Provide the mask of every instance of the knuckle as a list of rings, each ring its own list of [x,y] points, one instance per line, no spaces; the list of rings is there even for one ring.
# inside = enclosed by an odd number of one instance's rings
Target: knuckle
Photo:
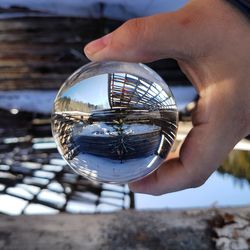
[[[142,41],[147,41],[148,39],[146,32],[147,28],[146,20],[143,18],[136,18],[134,19],[128,20],[123,26],[123,31],[122,38],[121,42],[127,44],[125,45],[130,45],[130,48],[134,50],[138,54],[139,54],[143,51],[144,51],[145,42]],[[136,49],[136,50],[134,49],[135,47]]]
[[[129,35],[136,39],[143,37],[145,34],[146,27],[146,23],[144,18],[134,18],[129,20],[124,24],[127,30],[128,34]]]
[[[112,37],[110,46],[113,50],[118,51],[122,51],[126,48],[126,57],[132,56],[134,58],[140,58],[140,61],[152,61],[155,56],[154,50],[152,46],[154,43],[155,38],[154,33],[154,28],[152,28],[154,25],[152,18],[146,17],[141,18],[137,18],[131,19],[126,22],[119,28],[114,32]]]

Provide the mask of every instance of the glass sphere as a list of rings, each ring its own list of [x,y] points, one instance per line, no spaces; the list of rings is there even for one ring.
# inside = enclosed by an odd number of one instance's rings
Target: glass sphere
[[[55,99],[52,117],[52,130],[59,152],[75,172],[89,179],[101,182],[122,184],[140,179],[156,170],[165,159],[176,137],[178,113],[174,98],[168,86],[159,75],[144,64],[117,62],[92,62],[80,68],[67,79],[60,89]]]

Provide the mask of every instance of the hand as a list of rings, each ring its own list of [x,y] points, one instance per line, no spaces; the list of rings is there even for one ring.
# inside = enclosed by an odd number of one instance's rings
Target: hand
[[[193,84],[199,94],[200,98],[192,116],[193,127],[184,142],[177,157],[164,162],[159,169],[144,179],[131,183],[130,188],[136,192],[147,193],[156,195],[202,185],[225,158],[239,140],[250,133],[250,23],[238,10],[222,0],[194,0],[177,12],[130,20],[110,34],[89,44],[85,48],[85,52],[89,59],[96,61],[109,60],[115,60],[139,62],[148,62],[165,58],[173,58],[177,60],[182,70]]]

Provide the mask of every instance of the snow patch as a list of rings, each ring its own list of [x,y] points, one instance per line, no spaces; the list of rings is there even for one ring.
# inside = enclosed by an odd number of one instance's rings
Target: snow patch
[[[56,96],[57,92],[56,90],[46,90],[48,91],[40,90],[18,90],[16,91],[0,91],[0,108],[8,110],[14,109],[31,112],[36,112],[41,113],[50,114],[53,106],[54,100]],[[171,87],[171,90],[176,100],[177,104],[179,110],[182,110],[189,102],[193,101],[197,93],[192,86],[186,87],[181,86],[179,87]]]
[[[31,112],[36,112],[41,113],[50,114],[53,106],[53,104],[57,91],[38,91],[27,90],[23,91],[0,91],[0,108],[8,110],[12,110],[13,109]]]
[[[114,126],[111,126],[101,122],[101,123],[89,125],[84,128],[83,129],[80,134],[80,135],[89,136],[99,136],[101,135],[105,137],[112,136],[117,136],[118,134]],[[155,125],[137,124],[130,124],[132,125],[125,124],[123,130],[124,128],[124,134],[130,134],[128,135],[137,134],[142,134],[160,130],[160,127]]]
[[[155,1],[151,0],[138,0],[136,1],[126,0],[69,0],[28,0],[1,0],[0,7],[8,8],[12,6],[26,7],[32,10],[46,12],[53,14],[67,16],[76,16],[97,18],[104,17],[118,19],[127,19],[135,17],[152,15],[157,13],[164,12],[174,11],[186,4],[189,0],[159,0]]]

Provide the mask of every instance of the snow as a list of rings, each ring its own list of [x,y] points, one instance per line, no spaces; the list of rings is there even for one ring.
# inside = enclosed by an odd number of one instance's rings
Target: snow
[[[27,7],[33,10],[46,11],[52,12],[56,14],[66,15],[81,16],[100,17],[102,13],[101,12],[100,3],[105,4],[104,8],[103,13],[105,17],[116,17],[120,18],[122,13],[122,17],[126,13],[130,11],[134,16],[149,15],[160,12],[169,11],[173,11],[183,6],[188,0],[179,0],[175,1],[169,0],[160,0],[156,1],[148,0],[139,0],[135,1],[125,0],[75,0],[38,0],[40,1],[32,0],[27,0],[23,1],[19,0],[1,0],[0,6],[4,7],[19,6]]]
[[[0,91],[0,108],[10,110],[14,109],[19,110],[33,112],[43,113],[47,114],[51,113],[52,108],[53,104],[56,94],[57,91],[38,91],[26,90],[24,91]]]
[[[97,2],[98,1],[90,0],[38,0],[40,1],[34,0],[24,0],[26,1],[18,0],[1,0],[0,7],[8,8],[12,6],[17,6],[24,7],[28,8],[32,10],[44,12],[50,12],[51,14],[67,16],[76,16],[91,17],[96,18],[100,17],[100,9],[97,5],[93,4]]]
[[[49,90],[45,91],[41,90],[18,90],[16,91],[0,91],[0,108],[9,110],[14,109],[32,112],[36,112],[48,114],[51,113],[52,108],[57,91],[55,90]],[[179,87],[171,87],[171,90],[175,97],[177,104],[179,110],[183,109],[186,105],[194,99],[196,95],[196,90],[192,87],[185,87],[181,86]]]
[[[187,3],[187,0],[156,0],[158,1],[150,0],[136,0],[138,1],[125,0],[121,1],[121,0],[110,0],[108,1],[103,1],[106,2],[113,2],[113,4],[109,4],[104,11],[104,16],[106,17],[118,19],[127,19],[135,17],[146,16],[147,16],[159,13],[166,12],[174,11],[181,7],[186,3]]]
[[[117,132],[116,132],[114,127],[106,124],[106,123],[101,122],[101,123],[89,125],[84,128],[83,129],[79,135],[92,136],[97,136],[99,137],[101,135],[105,137],[113,136],[117,135]],[[142,134],[151,132],[156,131],[160,129],[161,128],[155,125],[138,124],[134,123],[136,124],[127,125],[129,124],[124,125],[124,134]]]
[[[188,0],[175,0],[177,1],[169,0],[139,0],[135,1],[127,0],[38,0],[1,0],[0,7],[9,8],[7,7],[15,6],[26,7],[31,9],[58,15],[73,16],[92,17],[96,18],[105,17],[117,19],[127,19],[140,16],[146,16],[162,12],[174,11],[182,6],[188,2]],[[100,4],[104,4],[102,8]]]

